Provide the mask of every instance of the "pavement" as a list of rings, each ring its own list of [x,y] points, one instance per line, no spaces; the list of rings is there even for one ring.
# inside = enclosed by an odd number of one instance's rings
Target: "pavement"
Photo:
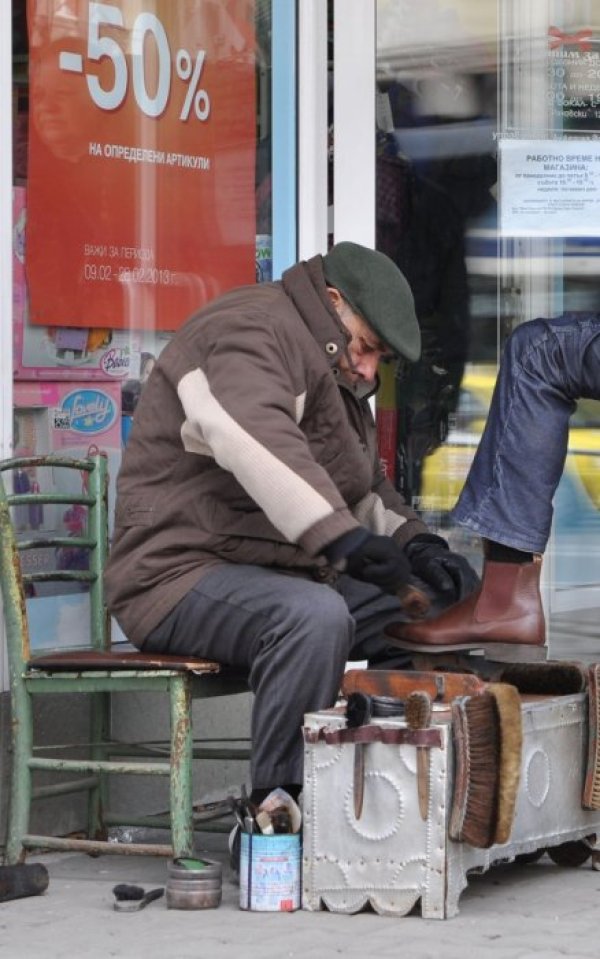
[[[167,860],[156,857],[109,855],[94,858],[78,853],[57,853],[31,856],[29,862],[44,862],[49,872],[49,887],[43,895],[0,903],[0,955],[5,959],[126,959],[286,959],[291,956],[318,959],[337,957],[427,959],[465,959],[465,955],[495,959],[599,959],[598,918],[600,914],[600,876],[589,860],[578,868],[558,866],[545,855],[535,863],[497,865],[484,874],[471,875],[459,903],[459,915],[447,920],[423,920],[417,912],[405,917],[385,917],[366,911],[353,915],[320,912],[266,913],[241,911],[239,907],[239,888],[229,867],[226,835],[202,833],[197,837],[197,854],[223,862],[223,893],[220,907],[195,911],[168,909],[164,897],[131,914],[114,911],[112,887],[121,882],[139,884],[146,890],[167,884]]]

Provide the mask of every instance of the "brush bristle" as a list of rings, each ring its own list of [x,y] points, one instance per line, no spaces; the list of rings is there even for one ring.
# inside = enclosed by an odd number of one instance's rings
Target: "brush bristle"
[[[506,683],[491,683],[488,690],[495,699],[500,733],[500,751],[497,818],[493,841],[496,845],[508,842],[512,830],[520,780],[522,752],[522,708],[520,695],[515,687]]]
[[[584,691],[587,684],[587,678],[585,668],[582,664],[575,662],[545,662],[543,663],[532,663],[512,664],[503,669],[499,677],[501,682],[515,686],[519,692],[526,694],[553,695],[567,695]]]
[[[118,901],[136,901],[142,899],[144,895],[144,891],[142,887],[135,885],[122,883],[117,885],[113,888],[113,893]]]
[[[600,682],[600,664],[594,664],[589,669],[588,706],[588,752],[586,773],[582,803],[583,807],[588,810],[600,810],[600,706],[599,702]]]
[[[432,704],[431,696],[426,691],[415,691],[410,693],[405,702],[405,717],[408,727],[413,730],[426,728],[431,724]]]
[[[487,848],[493,844],[496,826],[500,747],[500,734],[497,711],[494,696],[487,691],[479,695],[455,701],[453,705],[453,720],[457,758],[457,769],[450,828],[451,838],[465,842],[477,848]]]

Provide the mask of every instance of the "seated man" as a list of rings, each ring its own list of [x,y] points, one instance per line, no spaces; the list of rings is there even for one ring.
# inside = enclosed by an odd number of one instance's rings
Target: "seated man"
[[[395,353],[413,362],[420,353],[420,335],[409,285],[394,263],[384,255],[347,241],[286,271],[281,281],[230,291],[192,317],[164,349],[141,394],[118,479],[114,539],[106,575],[108,605],[131,641],[143,651],[204,657],[247,669],[254,698],[252,725],[251,800],[258,805],[273,788],[283,786],[295,799],[302,784],[303,745],[301,731],[304,713],[333,705],[348,658],[386,659],[385,625],[403,616],[397,593],[414,574],[430,588],[442,607],[471,591],[478,579],[464,558],[450,552],[444,540],[432,535],[384,477],[377,454],[374,421],[367,397],[374,390],[379,360]]]
[[[539,588],[541,560],[550,533],[553,511],[552,500],[563,471],[567,451],[569,420],[579,398],[600,399],[600,315],[568,314],[554,319],[538,319],[518,326],[506,343],[486,426],[452,518],[483,537],[484,567],[480,588],[436,617],[423,623],[392,626],[390,632],[403,647],[429,649],[455,649],[490,643],[508,643],[538,646],[545,643],[545,624]]]

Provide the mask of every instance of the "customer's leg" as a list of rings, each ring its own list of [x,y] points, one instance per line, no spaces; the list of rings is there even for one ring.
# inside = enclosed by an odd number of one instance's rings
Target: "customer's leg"
[[[543,646],[545,641],[545,620],[539,588],[541,561],[532,554],[544,552],[552,519],[552,499],[563,469],[567,448],[569,418],[579,397],[600,398],[600,317],[568,315],[554,320],[536,320],[518,327],[507,343],[487,425],[463,491],[452,518],[478,532],[484,539],[484,565],[481,585],[476,591],[433,620],[416,624],[391,626],[389,632],[403,649],[437,649],[499,644]]]
[[[301,729],[304,713],[330,707],[336,699],[345,665],[354,642],[355,625],[344,599],[329,586],[253,566],[225,565],[208,571],[167,618],[147,639],[144,650],[201,656],[248,669],[250,687],[255,695],[252,720],[252,784],[255,789],[302,782],[303,748]]]
[[[600,316],[570,314],[556,319],[538,319],[518,326],[507,342],[486,426],[463,490],[451,517],[456,521],[476,531],[484,538],[529,552],[540,553],[545,550],[552,519],[552,500],[563,470],[567,447],[569,420],[579,397],[600,398]]]

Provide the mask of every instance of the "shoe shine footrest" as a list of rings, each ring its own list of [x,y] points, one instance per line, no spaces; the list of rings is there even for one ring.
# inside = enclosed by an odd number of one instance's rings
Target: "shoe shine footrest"
[[[406,916],[419,901],[423,918],[448,918],[457,914],[460,894],[466,886],[469,870],[485,871],[495,863],[546,849],[552,851],[566,842],[580,841],[585,853],[585,841],[600,834],[600,810],[586,810],[581,806],[588,745],[587,693],[583,692],[557,696],[521,695],[521,764],[513,818],[508,841],[483,849],[450,838],[451,813],[456,813],[455,788],[456,745],[450,704],[434,702],[429,731],[437,733],[425,748],[410,736],[388,735],[366,740],[361,768],[363,797],[359,818],[355,816],[354,791],[357,785],[355,761],[356,739],[341,733],[347,726],[343,709],[308,714],[305,718],[305,768],[303,824],[303,908],[311,910],[326,908],[334,912],[356,913],[369,904],[380,914]],[[419,809],[419,750],[427,750],[428,804],[425,819]],[[409,732],[403,716],[372,719],[377,728]]]

